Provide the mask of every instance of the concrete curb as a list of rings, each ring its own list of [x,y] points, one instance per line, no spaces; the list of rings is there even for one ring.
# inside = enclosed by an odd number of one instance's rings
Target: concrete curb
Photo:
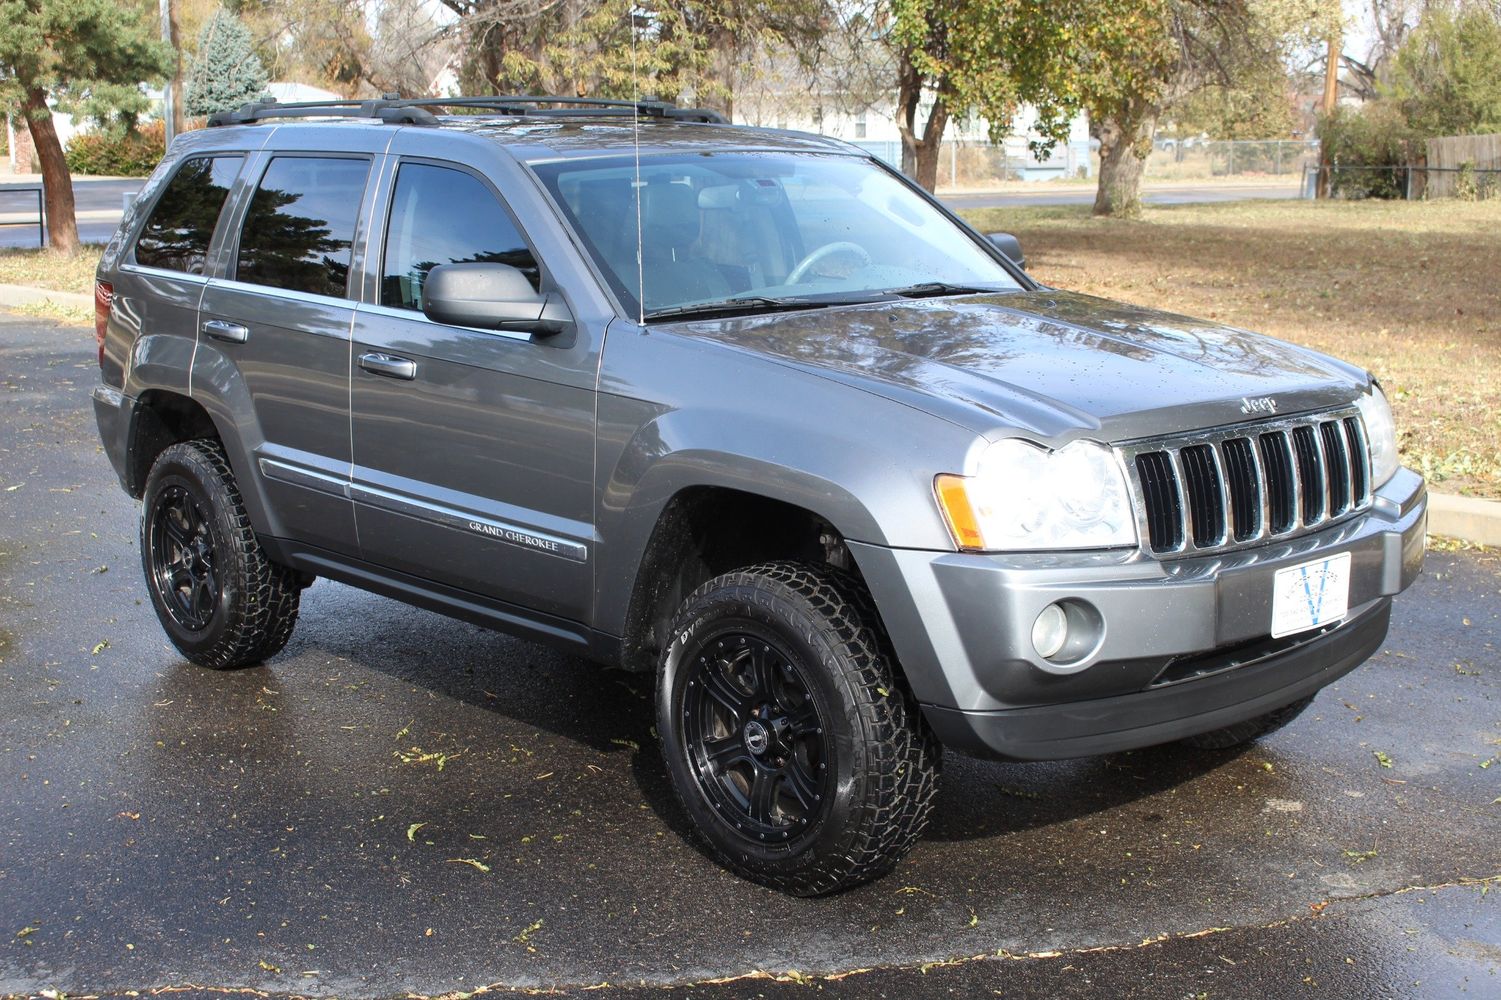
[[[28,305],[49,301],[55,304],[93,311],[94,301],[91,295],[20,285],[0,284],[0,308]]]
[[[1490,500],[1439,493],[1429,493],[1428,529],[1431,533],[1453,537],[1474,544],[1501,547],[1501,501]]]
[[[1501,501],[1490,500],[1433,492],[1429,492],[1428,529],[1431,533],[1456,538],[1469,543],[1501,548]],[[91,311],[94,307],[93,296],[18,285],[0,284],[0,308],[32,304],[45,301]]]

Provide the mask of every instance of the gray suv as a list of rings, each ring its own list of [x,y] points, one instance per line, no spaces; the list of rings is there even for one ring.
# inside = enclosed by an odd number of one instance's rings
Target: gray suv
[[[1281,727],[1384,642],[1392,598],[1412,583],[1424,560],[1424,480],[1399,465],[1391,411],[1369,372],[1268,337],[1044,287],[1026,276],[1014,238],[980,236],[931,197],[862,150],[826,137],[727,125],[712,113],[669,106],[527,98],[387,100],[306,106],[250,105],[176,140],[102,256],[95,296],[102,382],[93,395],[102,441],[127,493],[142,500],[141,551],[149,594],[169,638],[191,662],[226,669],[265,660],[289,641],[303,588],[323,576],[657,677],[656,723],[671,784],[714,857],[740,875],[793,894],[825,894],[887,873],[922,833],[935,799],[942,747],[1009,761],[1078,757],[1176,741],[1196,750],[1230,748]]]

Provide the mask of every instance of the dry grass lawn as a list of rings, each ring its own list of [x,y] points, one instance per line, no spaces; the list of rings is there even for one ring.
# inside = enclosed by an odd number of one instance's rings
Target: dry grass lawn
[[[0,249],[0,284],[12,284],[88,294],[92,293],[95,270],[103,247],[95,245],[85,245],[78,253],[71,256],[61,255],[45,249]]]
[[[1048,284],[1217,320],[1307,345],[1369,368],[1382,380],[1396,410],[1405,462],[1425,472],[1434,489],[1501,498],[1501,202],[1375,203],[1248,202],[1154,208],[1139,222],[1093,220],[1084,208],[974,210],[964,214],[983,231],[1006,230],[1020,236],[1033,274]]]
[[[1405,461],[1424,472],[1436,489],[1501,499],[1501,202],[1363,203],[1253,202],[1152,208],[1141,222],[1093,220],[1083,207],[973,210],[965,213],[981,230],[1010,230],[1022,239],[1033,273],[1048,284],[1217,320],[1302,343],[1370,368],[1380,377],[1396,408]],[[89,293],[99,248],[87,248],[74,258],[61,258],[46,251],[0,251],[0,281]]]

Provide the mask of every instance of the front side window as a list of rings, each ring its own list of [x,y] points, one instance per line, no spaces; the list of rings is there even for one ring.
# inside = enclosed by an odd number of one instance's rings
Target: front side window
[[[339,297],[346,295],[353,237],[369,169],[368,159],[286,156],[272,158],[252,199],[240,235],[236,272],[237,280],[273,287]]]
[[[197,275],[203,274],[208,250],[222,208],[243,160],[241,156],[190,157],[181,164],[154,207],[143,228],[134,249],[137,264]]]
[[[441,264],[479,262],[504,263],[522,270],[537,288],[539,278],[536,260],[503,206],[483,183],[466,171],[410,161],[400,166],[394,190],[384,249],[380,294],[381,305],[421,311],[423,285],[431,269]]]

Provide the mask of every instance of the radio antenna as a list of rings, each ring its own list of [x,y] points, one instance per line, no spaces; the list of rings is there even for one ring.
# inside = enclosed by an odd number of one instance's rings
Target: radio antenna
[[[633,190],[635,204],[637,236],[638,292],[638,324],[644,327],[644,269],[642,215],[642,187],[640,162],[639,129],[640,115],[637,52],[637,23],[638,9],[633,2],[629,9],[631,40],[632,72],[632,96],[633,102],[632,121],[635,181]]]

